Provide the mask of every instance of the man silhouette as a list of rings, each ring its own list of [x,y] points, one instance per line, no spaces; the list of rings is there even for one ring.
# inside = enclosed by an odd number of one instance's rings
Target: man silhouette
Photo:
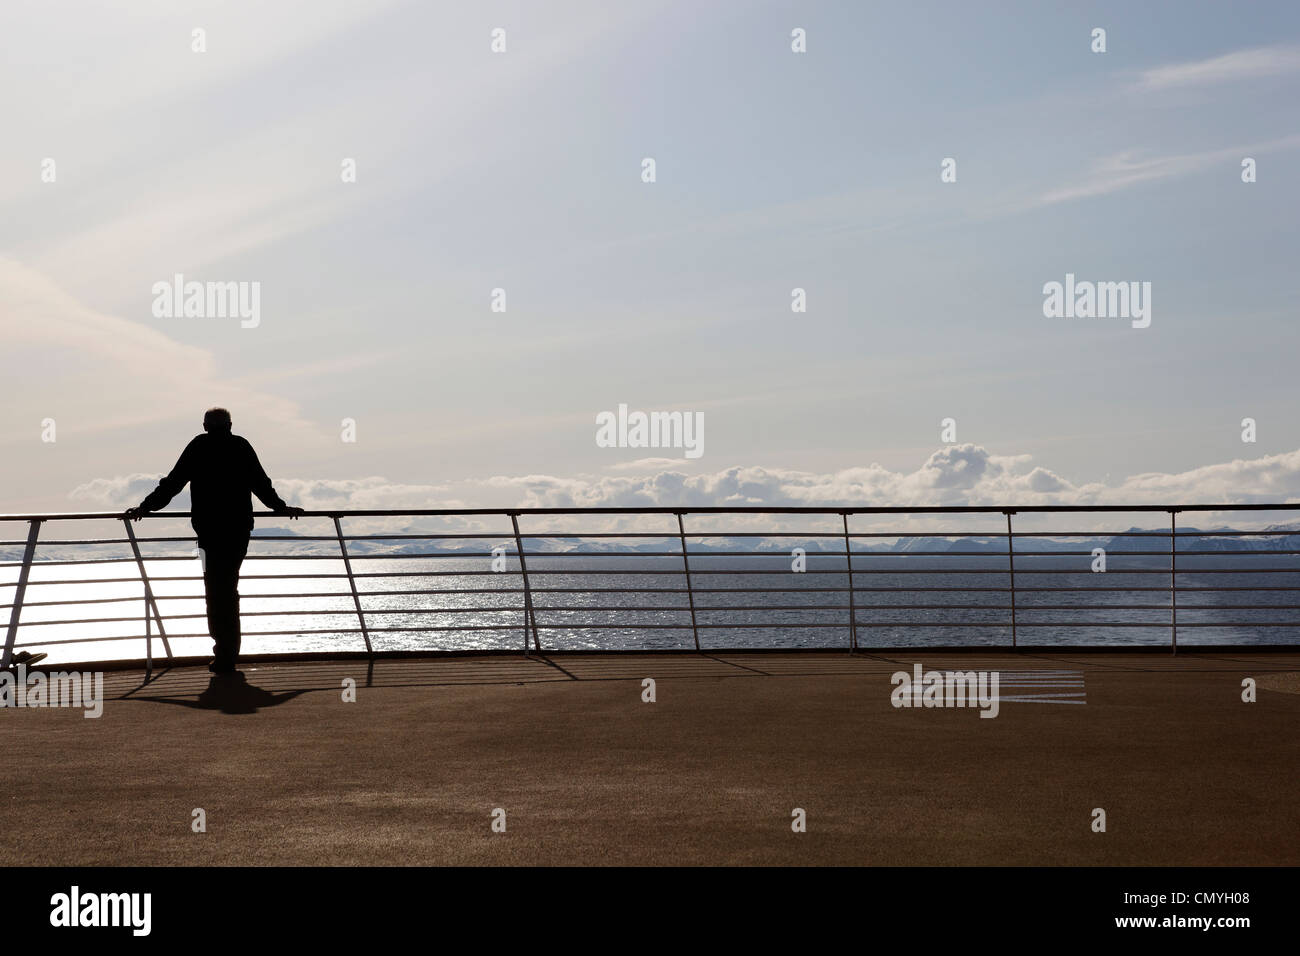
[[[208,669],[219,674],[234,674],[241,644],[238,579],[254,525],[250,493],[254,494],[271,510],[296,520],[304,509],[288,506],[275,491],[248,440],[232,434],[231,414],[224,408],[210,408],[203,417],[204,433],[191,440],[172,470],[138,507],[126,510],[126,517],[139,521],[143,514],[164,508],[188,482],[191,488],[191,524],[195,531],[202,557],[209,631],[214,643],[214,659]]]

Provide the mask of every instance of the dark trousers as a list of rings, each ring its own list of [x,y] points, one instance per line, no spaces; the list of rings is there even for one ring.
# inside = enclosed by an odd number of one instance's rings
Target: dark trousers
[[[238,590],[239,573],[249,545],[249,536],[245,534],[202,536],[198,542],[204,553],[204,577],[208,626],[214,645],[213,652],[217,669],[229,670],[236,666],[241,644],[241,635],[239,615],[240,598]]]

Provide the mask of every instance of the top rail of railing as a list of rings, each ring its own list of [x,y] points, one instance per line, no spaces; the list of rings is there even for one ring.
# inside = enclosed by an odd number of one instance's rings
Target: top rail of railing
[[[1133,513],[1162,513],[1240,511],[1300,511],[1300,502],[1286,503],[1043,505],[935,506],[698,506],[522,508],[358,509],[305,510],[303,517],[392,517],[415,516],[518,515],[605,515],[750,514],[761,515],[784,514],[825,514],[829,515],[880,514]],[[0,520],[15,521],[46,520],[121,520],[123,512],[55,512],[20,514],[0,514]],[[190,518],[191,512],[161,511],[146,513],[142,517]],[[284,517],[284,512],[254,512],[254,517]]]

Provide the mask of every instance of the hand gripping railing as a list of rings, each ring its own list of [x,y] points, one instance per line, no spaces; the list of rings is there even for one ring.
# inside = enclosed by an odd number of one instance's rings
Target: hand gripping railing
[[[961,634],[956,646],[1023,648],[1026,631],[1055,644],[1108,644],[1127,631],[1148,646],[1165,630],[1170,651],[1179,650],[1179,631],[1229,636],[1227,643],[1265,644],[1279,635],[1289,647],[1300,633],[1300,526],[1244,527],[1270,513],[1293,517],[1300,503],[1221,505],[816,508],[806,507],[456,509],[312,511],[302,517],[330,519],[330,534],[258,534],[244,566],[244,586],[308,582],[295,590],[245,593],[245,602],[272,603],[271,608],[244,610],[246,654],[278,638],[315,642],[359,637],[368,656],[394,649],[509,649],[503,635],[523,632],[523,654],[570,647],[606,649],[837,646],[851,651],[875,647],[935,646],[934,632]],[[177,630],[204,613],[165,612],[177,601],[202,601],[202,593],[168,593],[175,584],[201,582],[202,575],[160,575],[158,565],[190,558],[157,550],[190,545],[192,536],[139,537],[121,513],[0,515],[0,529],[26,524],[26,537],[1,541],[0,580],[0,611],[9,610],[1,666],[10,667],[17,648],[61,649],[65,656],[102,641],[143,641],[146,667],[152,670],[154,625],[168,661],[175,659],[174,645],[207,638],[205,632]],[[1168,526],[1120,530],[1038,527],[1031,522],[1121,513],[1168,515]],[[54,531],[104,521],[125,523],[125,538],[66,538]],[[139,603],[140,615],[72,618],[70,607]],[[401,530],[344,533],[344,518],[402,522]],[[1215,529],[1179,528],[1178,513],[1214,512]],[[300,561],[334,561],[342,572],[286,573]],[[87,577],[96,565],[133,568],[131,577]],[[340,605],[326,608],[284,607],[273,602],[320,599]],[[955,522],[999,517],[1003,529],[956,527]],[[1095,577],[1099,540],[1109,547],[1107,576]],[[120,549],[102,558],[65,550],[77,546]],[[298,627],[247,630],[248,626],[278,618]],[[49,587],[73,587],[72,596],[39,600]],[[141,620],[144,633],[103,633]],[[293,553],[260,553],[264,545],[297,547]],[[798,567],[789,545],[806,553],[805,567]],[[1148,549],[1142,542],[1164,538],[1168,549]],[[189,517],[175,512],[145,516],[155,520]],[[1167,574],[1168,586],[1141,583]],[[517,559],[517,573],[506,565],[507,550]],[[492,579],[518,584],[478,586]]]

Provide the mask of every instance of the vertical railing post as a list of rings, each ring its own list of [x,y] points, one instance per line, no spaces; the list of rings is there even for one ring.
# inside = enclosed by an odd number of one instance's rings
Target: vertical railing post
[[[700,645],[696,612],[693,595],[693,588],[685,538],[684,533],[683,512],[677,512],[677,520],[679,528],[679,538],[683,560],[694,641],[696,651],[700,651]]]
[[[160,634],[168,660],[172,660],[172,653],[163,622],[155,599],[136,537],[129,518],[122,518],[136,564],[142,579],[144,594],[144,614],[146,633],[146,673],[150,678],[152,673],[152,629],[150,615],[152,610],[153,619],[157,621]]]
[[[1176,510],[1170,508],[1170,558],[1171,562],[1170,575],[1171,613],[1171,653],[1176,654],[1177,648],[1176,561]]]
[[[10,618],[3,652],[0,656],[0,670],[7,670],[11,665],[15,640],[23,601],[41,523],[41,519],[32,518],[30,522],[29,530],[24,553],[23,562],[15,589]]]
[[[844,535],[844,541],[846,553],[846,562],[848,574],[850,621],[850,654],[857,648],[858,644],[856,632],[856,612],[855,605],[853,571],[851,561],[851,549],[847,518],[848,512],[842,512]]]
[[[1008,549],[1010,595],[1011,628],[1012,646],[1013,650],[1017,648],[1016,599],[1014,569],[1014,552],[1012,522],[1012,516],[1015,512],[1009,510],[1005,511],[1006,518]]]
[[[371,643],[351,565],[346,543],[341,530],[340,518],[337,514],[332,516],[337,538],[353,598],[356,612],[366,648],[367,654],[373,657],[373,649]]]
[[[525,601],[525,609],[526,615],[524,633],[524,645],[525,655],[528,656],[528,631],[531,626],[535,650],[540,654],[540,643],[531,594],[531,589],[526,566],[526,561],[516,512],[511,512],[510,515],[520,567]]]

